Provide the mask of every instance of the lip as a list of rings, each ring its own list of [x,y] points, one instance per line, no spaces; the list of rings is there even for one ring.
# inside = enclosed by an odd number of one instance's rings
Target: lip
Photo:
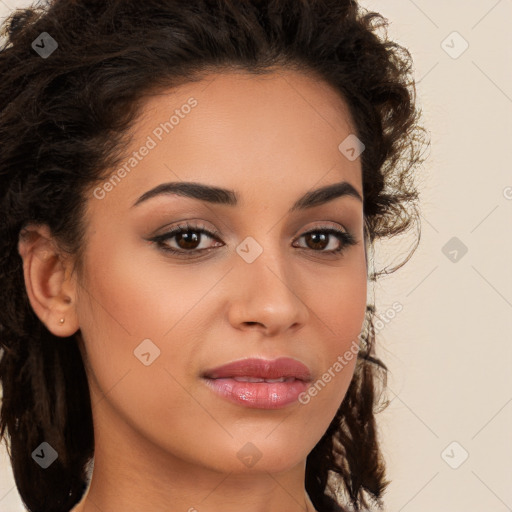
[[[266,409],[275,409],[284,407],[297,401],[299,395],[307,389],[311,378],[311,373],[308,367],[293,358],[283,357],[273,360],[269,360],[258,358],[251,358],[235,361],[231,363],[205,371],[201,376],[210,389],[223,398],[233,403],[251,408]],[[285,380],[281,382],[267,382],[264,380],[279,380]],[[258,382],[251,382],[250,380],[263,379]]]

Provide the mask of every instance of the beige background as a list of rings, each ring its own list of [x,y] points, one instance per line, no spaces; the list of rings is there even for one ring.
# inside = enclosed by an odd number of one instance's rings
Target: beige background
[[[362,0],[361,5],[384,14],[391,21],[389,35],[411,50],[415,63],[418,96],[432,143],[429,159],[421,171],[422,229],[420,245],[412,259],[401,269],[380,281],[376,289],[377,303],[381,314],[398,300],[404,309],[380,331],[378,354],[390,368],[388,394],[391,404],[378,417],[391,485],[386,495],[387,512],[512,512],[512,236],[512,29],[512,0]],[[3,446],[0,452],[0,512],[23,512]],[[411,243],[406,239],[382,246],[377,265],[397,262]],[[0,18],[11,9],[31,2],[0,0]],[[462,255],[462,244],[468,248]]]

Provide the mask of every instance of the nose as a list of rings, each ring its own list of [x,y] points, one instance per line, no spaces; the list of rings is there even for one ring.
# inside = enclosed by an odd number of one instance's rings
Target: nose
[[[267,249],[262,252],[252,263],[248,263],[241,258],[236,263],[231,276],[235,283],[235,291],[231,297],[228,316],[233,327],[239,329],[259,329],[268,336],[274,336],[291,329],[298,330],[304,326],[309,318],[310,312],[306,302],[308,297],[303,297],[304,293],[298,276],[293,274],[293,267],[281,256],[277,255],[277,250],[272,253]]]

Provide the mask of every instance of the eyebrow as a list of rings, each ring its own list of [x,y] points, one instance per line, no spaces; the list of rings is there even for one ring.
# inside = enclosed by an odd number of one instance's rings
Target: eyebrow
[[[163,183],[148,191],[138,198],[132,207],[136,206],[152,198],[162,195],[177,195],[221,205],[236,206],[238,203],[238,197],[235,191],[195,182],[185,182],[173,182]],[[339,197],[348,196],[356,198],[363,203],[363,200],[359,192],[348,182],[342,181],[307,192],[295,202],[288,212],[291,213],[297,210],[303,210],[324,204]]]

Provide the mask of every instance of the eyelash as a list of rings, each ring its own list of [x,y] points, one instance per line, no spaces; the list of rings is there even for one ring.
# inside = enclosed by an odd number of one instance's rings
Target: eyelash
[[[188,232],[191,232],[203,234],[217,240],[220,234],[217,230],[210,231],[203,226],[190,224],[186,222],[175,227],[167,232],[150,239],[151,242],[155,242],[161,250],[171,254],[185,257],[202,252],[211,250],[212,248],[187,250],[180,250],[169,248],[164,242],[175,237],[176,235]],[[336,228],[327,227],[325,228],[316,228],[302,234],[299,238],[312,233],[318,233],[335,235],[342,244],[340,248],[327,251],[310,249],[310,251],[328,254],[339,254],[345,251],[348,247],[356,244],[357,242],[353,236],[349,233]],[[303,250],[309,248],[301,247]]]

